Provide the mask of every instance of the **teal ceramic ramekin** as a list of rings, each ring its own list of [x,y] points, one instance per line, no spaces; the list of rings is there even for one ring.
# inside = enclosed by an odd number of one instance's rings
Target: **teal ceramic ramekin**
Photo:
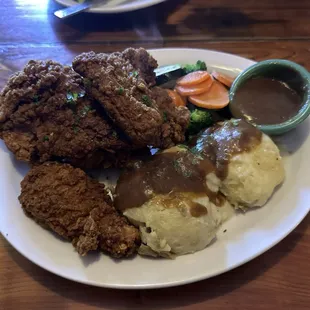
[[[303,67],[291,61],[278,59],[272,59],[259,62],[251,66],[238,75],[231,87],[229,92],[230,102],[234,101],[234,96],[238,88],[246,82],[249,79],[261,77],[275,79],[284,82],[292,89],[298,93],[302,99],[302,104],[298,113],[290,119],[282,123],[270,125],[254,125],[262,131],[270,135],[279,135],[284,133],[293,129],[307,118],[310,113],[310,73]],[[234,114],[232,109],[230,113]]]

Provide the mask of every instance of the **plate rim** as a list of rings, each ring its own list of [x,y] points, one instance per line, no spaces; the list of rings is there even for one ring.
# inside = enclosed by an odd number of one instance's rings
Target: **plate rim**
[[[306,217],[308,214],[307,212],[304,216],[300,216],[289,231],[285,232],[280,238],[272,243],[267,247],[256,253],[252,255],[246,259],[227,268],[225,270],[217,271],[208,275],[209,276],[202,275],[198,277],[194,276],[185,280],[173,281],[165,283],[147,284],[138,284],[134,285],[122,284],[113,284],[99,283],[95,281],[90,280],[84,281],[79,279],[72,276],[65,275],[42,264],[33,260],[26,255],[23,250],[20,250],[15,247],[14,242],[11,242],[7,236],[0,231],[5,240],[20,254],[27,260],[39,267],[53,274],[65,279],[85,285],[97,287],[110,289],[125,290],[138,290],[142,289],[144,290],[159,289],[173,287],[177,287],[203,281],[217,276],[226,273],[243,265],[249,262],[258,257],[272,248],[285,239]]]
[[[130,3],[122,5],[117,5],[119,6],[109,8],[99,7],[90,8],[90,9],[85,11],[85,13],[100,14],[112,14],[129,12],[138,10],[146,8],[169,0],[147,0],[149,1],[144,1],[136,4],[132,3],[133,4]],[[69,4],[70,0],[53,0],[57,3],[64,6],[64,7],[68,7],[73,6]]]
[[[27,255],[26,251],[23,249],[19,249],[14,240],[11,239],[10,236],[1,231],[1,226],[0,231],[4,238],[14,249],[28,260],[40,267],[56,275],[74,282],[80,283],[97,287],[116,289],[136,290],[137,289],[153,289],[173,287],[180,286],[208,279],[236,268],[250,261],[264,253],[273,247],[285,238],[299,225],[309,212],[309,211],[303,214],[299,212],[295,217],[293,222],[289,229],[279,234],[277,238],[267,246],[263,248],[259,251],[240,261],[225,268],[211,272],[207,275],[203,274],[199,276],[195,275],[182,280],[177,280],[148,284],[119,284],[99,283],[97,281],[86,279],[80,279],[77,277],[66,274],[60,271],[55,267],[48,265],[44,265],[44,263],[40,261],[36,261]],[[256,62],[247,58],[232,54],[219,51],[200,48],[161,48],[147,49],[151,52],[157,52],[180,51],[178,52],[187,51],[198,51],[220,55],[238,58],[243,61],[247,60],[253,63]]]

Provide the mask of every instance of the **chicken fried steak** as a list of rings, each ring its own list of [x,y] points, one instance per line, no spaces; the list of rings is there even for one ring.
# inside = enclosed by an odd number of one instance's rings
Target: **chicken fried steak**
[[[122,52],[107,54],[84,53],[76,57],[73,62],[73,68],[87,80],[87,90],[97,101],[101,103],[108,115],[118,127],[122,129],[135,145],[140,146],[151,145],[155,147],[165,148],[184,141],[184,134],[189,122],[190,114],[186,107],[176,107],[169,96],[166,91],[157,87],[149,88],[155,84],[155,78],[154,69],[158,66],[156,61],[144,48],[136,49],[130,48]]]
[[[90,178],[81,170],[73,167],[67,164],[62,164],[50,162],[41,165],[33,167],[21,183],[21,194],[19,197],[20,202],[26,214],[43,226],[52,230],[64,238],[72,242],[77,251],[81,256],[92,250],[101,250],[117,258],[130,256],[135,252],[140,243],[140,239],[139,232],[136,228],[129,224],[125,217],[121,216],[113,207],[104,185]]]
[[[112,124],[99,104],[90,99],[85,92],[82,77],[71,68],[52,61],[30,61],[23,70],[12,76],[0,95],[0,136],[5,142],[8,148],[16,155],[17,159],[28,162],[44,162],[50,160],[61,160],[85,168],[90,168],[95,165],[102,164],[108,165],[117,163],[129,157],[134,147],[125,138],[121,138],[122,134],[117,127]]]

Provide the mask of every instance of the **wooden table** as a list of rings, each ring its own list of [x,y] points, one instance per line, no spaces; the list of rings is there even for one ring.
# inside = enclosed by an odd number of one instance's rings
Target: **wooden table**
[[[73,56],[81,52],[90,50],[108,52],[118,50],[128,46],[152,48],[157,47],[193,47],[213,49],[233,53],[256,60],[271,58],[286,58],[297,62],[310,69],[310,0],[289,1],[285,0],[172,0],[145,10],[119,15],[104,15],[81,14],[69,20],[61,21],[54,17],[52,13],[59,6],[51,0],[7,0],[1,2],[0,33],[0,83],[1,88],[10,74],[23,66],[27,60],[51,58],[69,64]],[[309,309],[310,301],[310,215],[284,240],[265,254],[245,265],[218,277],[183,287],[152,291],[119,291],[89,287],[60,278],[36,266],[23,257],[0,236],[0,310],[23,309],[27,310],[56,309],[203,309],[235,309],[242,310],[275,309],[290,310]]]

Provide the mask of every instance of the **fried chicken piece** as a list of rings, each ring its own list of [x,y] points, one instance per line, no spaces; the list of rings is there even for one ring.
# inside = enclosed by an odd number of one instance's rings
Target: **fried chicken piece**
[[[76,57],[73,62],[73,69],[89,81],[88,90],[95,99],[102,104],[106,112],[116,125],[122,129],[131,140],[135,144],[139,146],[151,145],[155,147],[165,148],[184,141],[185,137],[184,134],[189,122],[190,114],[186,107],[176,107],[165,90],[161,90],[157,88],[152,89],[149,87],[155,85],[155,78],[154,69],[158,66],[153,57],[149,55],[145,49],[134,49],[130,48],[121,53],[103,54],[95,54],[94,52],[84,53]]]
[[[185,132],[189,124],[190,116],[189,110],[185,107],[175,107],[174,103],[172,102],[170,97],[165,89],[158,87],[153,87],[151,96],[160,111],[164,111],[164,116],[165,122],[161,125],[162,147],[167,148],[172,146],[176,144],[184,142],[185,138]]]
[[[39,224],[55,232],[72,243],[80,255],[85,255],[90,251],[99,249],[117,258],[130,256],[135,252],[140,243],[140,238],[138,230],[133,226],[129,224],[126,218],[120,215],[113,206],[104,185],[90,178],[81,170],[73,167],[67,164],[62,164],[50,162],[33,167],[21,183],[21,194],[19,197],[20,202],[25,213],[31,217]]]
[[[84,167],[91,167],[95,164],[102,163],[110,165],[118,161],[117,151],[121,152],[121,157],[128,156],[134,148],[128,140],[106,115],[100,104],[89,99],[85,93],[82,77],[70,68],[51,61],[30,61],[21,72],[17,73],[11,77],[0,95],[0,136],[5,142],[8,148],[16,155],[17,159],[29,162],[43,162],[56,159],[64,161]],[[96,158],[96,162],[91,159]]]
[[[128,48],[121,53],[115,53],[111,55],[113,55],[123,57],[127,60],[128,60],[130,64],[137,72],[140,76],[147,84],[148,85],[152,86],[156,84],[155,76],[154,71],[158,66],[157,62],[145,49],[141,48],[137,49],[132,48]],[[126,71],[128,72],[132,72],[131,69],[127,68]],[[133,75],[137,75],[134,72]]]

